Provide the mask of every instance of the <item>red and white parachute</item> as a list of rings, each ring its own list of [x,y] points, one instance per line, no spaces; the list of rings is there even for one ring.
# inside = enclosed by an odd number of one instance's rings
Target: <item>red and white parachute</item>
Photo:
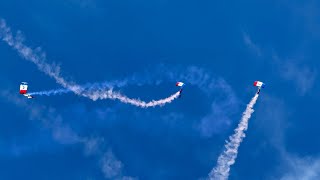
[[[28,85],[26,82],[22,82],[20,85],[20,94],[26,94],[27,93]]]
[[[265,83],[264,83],[260,81],[254,81],[253,85],[257,87],[258,87],[257,95],[258,93],[259,95],[261,88],[265,88]]]
[[[177,81],[176,86],[183,87],[185,84],[182,82],[178,82]]]
[[[177,81],[176,86],[181,87],[179,91],[179,96],[180,98],[183,90],[183,87],[186,85],[182,82],[178,82]]]
[[[20,94],[21,94],[28,98],[28,99],[35,98],[29,94],[27,94],[28,88],[28,83],[26,82],[22,82],[20,85]]]
[[[260,81],[255,81],[254,84],[254,86],[264,88],[265,87],[265,83],[264,83]]]

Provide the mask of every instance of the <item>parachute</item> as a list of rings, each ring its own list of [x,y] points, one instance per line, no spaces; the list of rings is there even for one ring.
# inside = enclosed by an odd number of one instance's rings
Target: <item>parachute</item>
[[[254,86],[264,88],[265,87],[265,83],[264,83],[260,81],[254,81],[254,85],[253,83]]]
[[[185,84],[182,82],[178,82],[177,81],[176,86],[183,87]]]
[[[20,85],[20,94],[26,94],[27,93],[28,85],[26,82],[22,82]]]
[[[261,90],[261,88],[265,88],[265,83],[264,83],[260,81],[254,81],[253,85],[257,87],[258,87],[257,95],[258,94],[259,94]]]
[[[179,91],[179,98],[180,98],[182,94],[183,88],[185,85],[183,82],[178,82],[177,81],[176,86],[181,87]]]
[[[29,99],[34,98],[34,97],[29,94],[27,94],[28,87],[28,83],[26,82],[21,82],[20,87],[20,94],[21,94]]]

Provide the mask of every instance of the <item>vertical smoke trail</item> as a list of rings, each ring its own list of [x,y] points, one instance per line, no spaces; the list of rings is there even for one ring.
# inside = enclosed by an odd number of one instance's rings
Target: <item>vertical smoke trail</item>
[[[257,93],[252,99],[248,105],[244,113],[238,126],[235,130],[233,135],[229,137],[229,140],[225,146],[225,149],[219,157],[217,163],[216,167],[210,172],[209,177],[210,180],[224,180],[228,179],[230,170],[230,166],[234,164],[238,153],[238,149],[245,136],[245,131],[247,130],[248,126],[248,122],[250,118],[252,113],[254,112],[253,107],[255,104],[257,100],[259,95]]]
[[[86,92],[83,88],[75,83],[70,82],[63,78],[60,74],[60,67],[54,64],[50,64],[46,63],[46,57],[44,53],[42,53],[40,47],[34,50],[24,44],[24,39],[19,31],[15,37],[4,20],[0,18],[0,38],[19,53],[23,58],[33,63],[37,66],[39,70],[43,72],[55,80],[58,84],[80,96],[86,97],[92,100],[103,99],[116,99],[122,102],[144,108],[158,106],[162,106],[167,103],[170,103],[179,96],[179,92],[176,93],[167,98],[158,100],[156,101],[146,102],[135,99],[132,99],[118,93],[112,91],[112,87],[109,91],[104,91],[98,90]],[[126,82],[122,82],[122,85],[127,83]],[[63,93],[62,89],[59,93]],[[51,92],[52,94],[57,93],[55,92]]]

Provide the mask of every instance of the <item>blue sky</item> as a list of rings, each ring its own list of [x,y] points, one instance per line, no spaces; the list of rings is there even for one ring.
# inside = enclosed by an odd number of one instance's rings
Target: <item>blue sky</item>
[[[320,158],[319,127],[317,104],[320,100],[318,78],[320,64],[318,47],[320,38],[319,13],[320,4],[316,1],[248,1],[243,2],[187,1],[117,1],[85,0],[27,1],[12,0],[0,3],[0,17],[4,19],[13,32],[20,30],[25,38],[25,44],[32,48],[41,47],[49,64],[55,62],[61,67],[62,76],[79,84],[129,79],[133,80],[127,86],[115,89],[126,95],[146,100],[163,98],[175,92],[174,82],[181,79],[187,84],[182,98],[162,107],[143,109],[111,100],[94,101],[72,94],[50,97],[39,97],[30,101],[18,95],[18,88],[20,81],[29,81],[31,91],[45,90],[62,87],[52,79],[37,69],[35,65],[24,59],[3,41],[0,42],[0,72],[1,86],[0,97],[1,111],[0,142],[0,179],[162,179],[204,179],[214,166],[228,136],[232,134],[247,104],[255,92],[251,82],[258,79],[267,83],[267,87],[261,94],[250,122],[247,136],[241,145],[236,163],[231,167],[230,180],[250,179],[281,180],[302,179],[319,179]]]

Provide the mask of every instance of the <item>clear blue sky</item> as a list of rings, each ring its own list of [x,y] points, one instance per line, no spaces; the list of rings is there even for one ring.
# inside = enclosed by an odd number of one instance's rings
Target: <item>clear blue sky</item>
[[[0,179],[131,179],[197,179],[206,177],[214,166],[228,136],[232,134],[247,104],[256,91],[252,86],[253,80],[261,80],[267,83],[267,88],[262,91],[249,125],[247,136],[241,145],[236,163],[231,169],[230,180],[320,179],[320,162],[319,119],[318,103],[320,99],[318,79],[320,63],[320,38],[319,13],[320,3],[312,0],[303,2],[282,0],[216,2],[211,0],[198,1],[164,0],[147,1],[61,0],[50,1],[36,0],[27,1],[12,0],[0,2],[0,15],[15,32],[20,30],[26,39],[25,43],[32,48],[41,47],[50,63],[56,62],[60,65],[63,76],[78,83],[101,82],[136,77],[128,86],[116,89],[129,96],[149,100],[165,97],[176,91],[175,80],[183,80],[187,85],[182,98],[166,106],[148,109],[141,109],[115,101],[107,100],[93,102],[88,99],[71,94],[52,97],[38,97],[30,101],[18,95],[18,88],[20,81],[28,81],[32,91],[60,88],[53,80],[38,70],[35,65],[25,60],[4,42],[0,41],[0,104],[1,108],[0,145]]]

